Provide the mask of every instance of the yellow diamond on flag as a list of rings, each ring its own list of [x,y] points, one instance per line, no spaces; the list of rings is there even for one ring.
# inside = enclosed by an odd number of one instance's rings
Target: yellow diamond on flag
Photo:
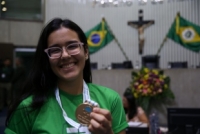
[[[88,45],[92,47],[96,47],[100,46],[106,34],[106,33],[105,29],[104,31],[93,31],[89,36],[87,40],[88,41]]]
[[[114,36],[110,30],[104,18],[103,18],[101,22],[96,25],[88,31],[85,34],[87,38],[87,42],[89,49],[89,53],[91,54],[95,53],[103,48],[111,42],[114,38]]]
[[[191,22],[180,16],[180,14],[178,13],[167,35],[167,37],[171,39],[175,42],[186,48],[195,52],[199,52],[200,50],[200,26],[197,25],[192,22]]]
[[[178,32],[183,42],[188,43],[200,42],[200,37],[193,27],[189,26],[187,27],[180,27],[179,32]]]

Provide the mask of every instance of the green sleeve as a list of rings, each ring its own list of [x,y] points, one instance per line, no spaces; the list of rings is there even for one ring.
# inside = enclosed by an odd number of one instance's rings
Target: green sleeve
[[[111,102],[113,102],[111,107],[112,121],[112,127],[114,128],[112,128],[115,134],[116,134],[122,131],[123,130],[125,130],[128,126],[126,119],[125,113],[124,110],[122,103],[121,97],[117,94],[117,96],[115,96],[114,101]]]
[[[6,134],[18,134],[14,132],[7,127],[4,132]]]
[[[29,114],[30,111],[28,110],[28,106],[27,106],[22,103],[21,103],[11,116],[10,120],[9,121],[8,125],[5,130],[5,134],[27,134],[31,133],[31,128]]]

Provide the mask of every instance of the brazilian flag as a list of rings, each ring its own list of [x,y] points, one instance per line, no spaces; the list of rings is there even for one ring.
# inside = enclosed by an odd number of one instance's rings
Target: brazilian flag
[[[87,42],[89,47],[89,51],[91,55],[92,54],[98,51],[110,43],[114,38],[113,34],[110,31],[107,24],[106,23],[106,22],[103,18],[102,21],[98,24],[85,33],[85,34],[87,38]]]
[[[167,35],[168,38],[172,39],[172,40],[186,48],[196,52],[199,52],[200,48],[200,26],[195,25],[194,23],[190,22],[182,17],[181,17],[179,13],[178,13],[173,24],[172,25]]]

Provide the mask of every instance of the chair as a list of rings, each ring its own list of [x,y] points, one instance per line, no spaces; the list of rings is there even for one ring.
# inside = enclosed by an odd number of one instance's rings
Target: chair
[[[130,61],[125,61],[123,62],[124,68],[128,69],[132,69],[133,67],[132,62]]]
[[[157,55],[146,55],[148,56],[143,56],[142,59],[142,64],[143,66],[151,69],[155,68],[159,68],[159,58],[161,58]]]
[[[111,63],[111,68],[114,69],[124,69],[124,64],[122,63]]]
[[[126,134],[149,134],[149,127],[128,127],[126,130]]]
[[[187,62],[169,62],[169,64],[171,67],[172,68],[187,68],[188,66]]]
[[[130,61],[125,61],[122,63],[111,63],[112,70],[113,69],[129,69],[133,68],[132,62]]]
[[[96,70],[98,65],[97,62],[91,62],[90,65],[92,70]]]

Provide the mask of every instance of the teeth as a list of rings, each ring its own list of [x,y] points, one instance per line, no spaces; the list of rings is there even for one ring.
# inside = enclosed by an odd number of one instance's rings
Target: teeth
[[[73,66],[74,64],[75,63],[70,63],[70,64],[62,66],[62,68],[69,68]]]

